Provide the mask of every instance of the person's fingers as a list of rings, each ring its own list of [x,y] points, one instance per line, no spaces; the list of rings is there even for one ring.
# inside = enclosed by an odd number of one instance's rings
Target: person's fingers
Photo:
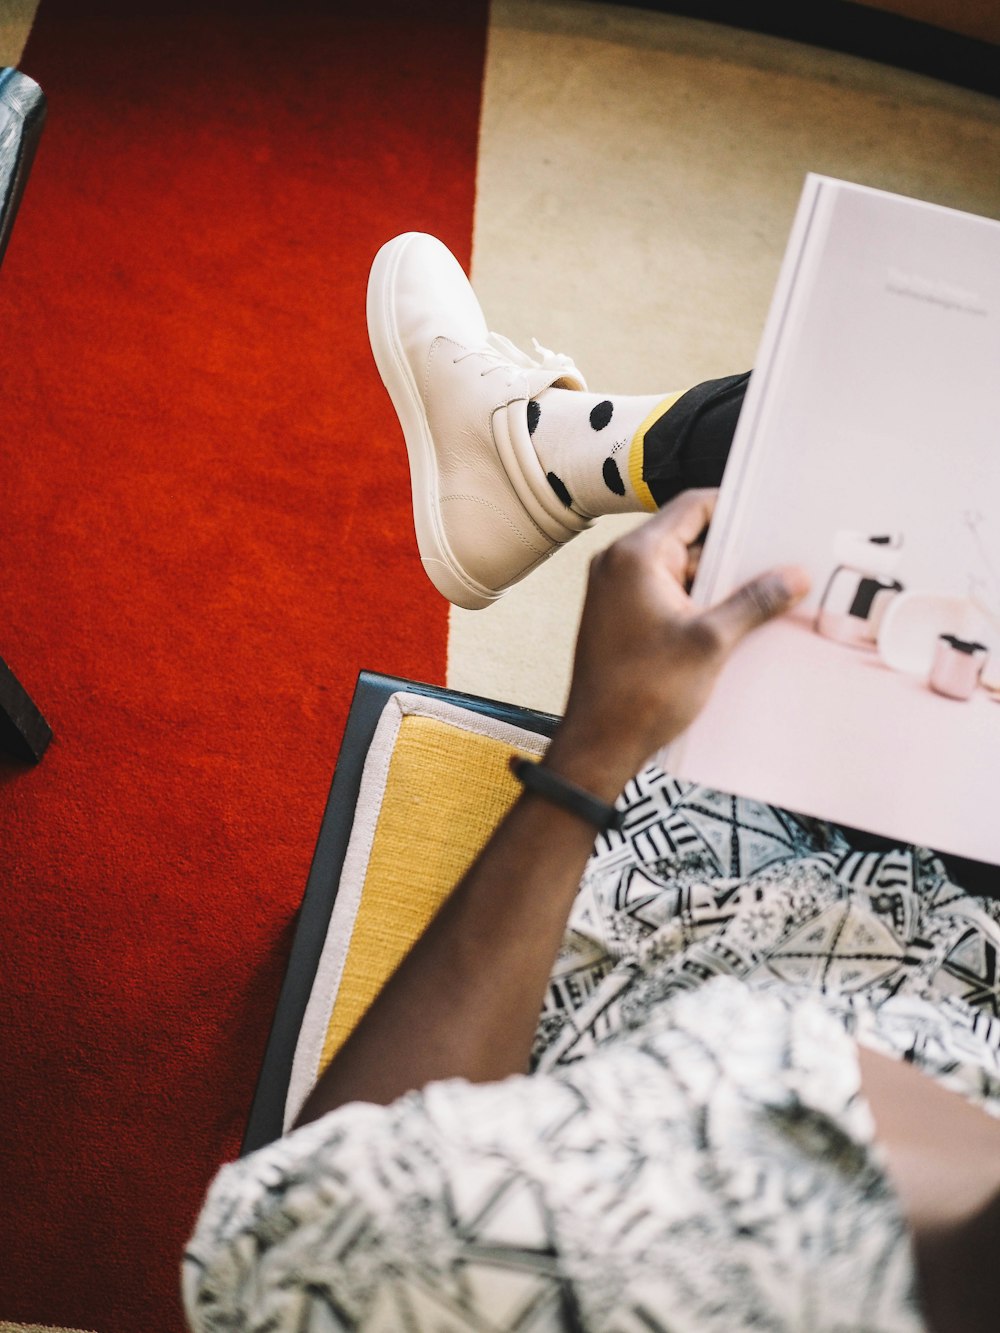
[[[705,626],[711,628],[717,636],[724,651],[728,652],[746,634],[788,610],[808,592],[811,583],[807,574],[801,567],[789,566],[770,571],[744,584],[724,600],[704,612],[701,619]]]
[[[688,581],[688,548],[703,537],[714,510],[718,489],[702,488],[683,492],[677,495],[648,520],[616,543],[641,561],[649,561],[650,571],[658,566],[667,572],[683,587]]]
[[[660,509],[642,528],[648,539],[654,541],[675,540],[686,546],[693,544],[701,537],[711,520],[718,495],[718,488],[700,488],[681,492]]]
[[[696,577],[703,549],[703,543],[697,542],[687,548],[687,559],[684,574],[684,587],[689,593]]]

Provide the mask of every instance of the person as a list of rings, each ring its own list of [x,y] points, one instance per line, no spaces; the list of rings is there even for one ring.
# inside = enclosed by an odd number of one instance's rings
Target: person
[[[741,376],[654,398],[591,395],[573,363],[538,346],[530,357],[489,331],[462,269],[439,241],[412,232],[383,246],[371,272],[368,314],[373,353],[403,428],[410,461],[418,550],[434,585],[459,605],[486,607],[602,513],[625,505],[657,512],[592,561],[565,715],[540,765],[521,769],[523,795],[323,1074],[286,1137],[219,1171],[184,1257],[183,1291],[193,1330],[638,1330],[833,1329],[962,1331],[996,1327],[993,1264],[1000,1240],[1000,902],[968,895],[927,848],[858,846],[838,827],[674,780],[648,757],[690,723],[739,640],[793,605],[807,587],[796,567],[767,571],[715,607],[695,607],[688,591],[746,379]]]

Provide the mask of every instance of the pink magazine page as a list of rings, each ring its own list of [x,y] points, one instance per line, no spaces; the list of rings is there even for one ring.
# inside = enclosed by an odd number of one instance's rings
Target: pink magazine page
[[[811,573],[812,593],[794,612],[741,643],[700,719],[662,757],[677,776],[840,823],[984,861],[1000,863],[1000,821],[994,811],[1000,789],[1000,266],[1000,222],[813,175],[807,181],[741,418],[694,596],[711,603],[772,564],[799,563]]]

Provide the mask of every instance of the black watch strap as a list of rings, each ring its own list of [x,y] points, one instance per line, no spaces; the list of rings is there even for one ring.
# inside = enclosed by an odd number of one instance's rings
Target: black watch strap
[[[558,775],[541,764],[517,755],[511,755],[510,768],[513,774],[524,787],[579,817],[602,832],[622,829],[624,814],[614,806],[602,800]]]

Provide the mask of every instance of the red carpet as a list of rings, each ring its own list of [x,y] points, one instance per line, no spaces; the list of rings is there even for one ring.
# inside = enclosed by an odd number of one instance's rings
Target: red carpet
[[[355,676],[362,666],[441,681],[445,670],[446,608],[423,578],[412,537],[404,451],[367,350],[363,311],[367,267],[380,242],[401,229],[429,229],[469,260],[486,1],[258,5],[235,0],[178,4],[44,0],[21,67],[45,88],[49,118],[0,280],[4,349],[0,650],[47,715],[57,737],[38,769],[1,766],[3,931],[0,1318],[126,1333],[180,1330],[177,1262],[210,1174],[239,1144]]]

